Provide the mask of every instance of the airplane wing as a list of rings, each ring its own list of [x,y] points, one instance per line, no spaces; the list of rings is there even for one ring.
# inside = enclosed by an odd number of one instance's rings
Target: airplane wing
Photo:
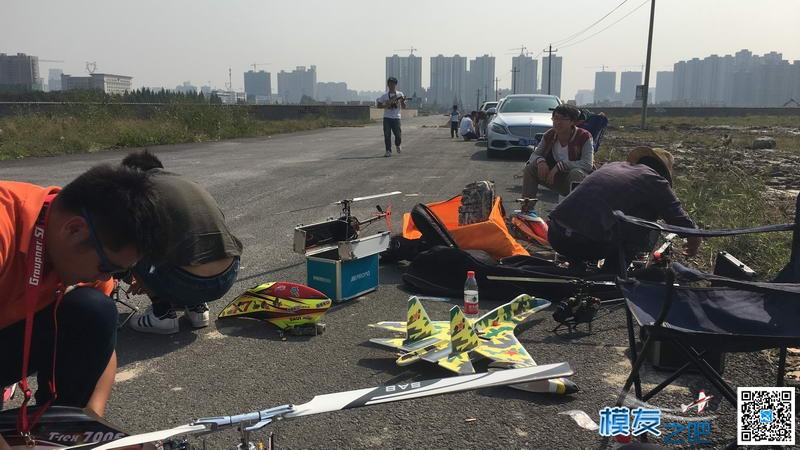
[[[516,367],[520,367],[530,365],[537,365],[533,359],[514,335],[513,332],[499,334],[488,340],[481,340],[481,344],[473,350],[481,355],[494,361],[500,362],[511,363]]]
[[[471,374],[476,372],[471,362],[470,357],[468,352],[464,352],[448,357],[440,359],[437,364],[444,368],[454,372],[460,375]]]
[[[398,321],[382,321],[372,324],[367,325],[370,327],[384,329],[393,332],[402,334],[406,334],[406,322]]]

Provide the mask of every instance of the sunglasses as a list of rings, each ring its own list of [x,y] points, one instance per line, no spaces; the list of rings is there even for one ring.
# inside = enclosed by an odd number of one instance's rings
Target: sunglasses
[[[99,272],[111,275],[118,275],[126,272],[130,269],[119,266],[111,262],[105,252],[98,238],[90,215],[85,208],[82,208],[81,215],[86,221],[88,225],[90,234],[96,253],[100,259],[100,263],[98,267]]]

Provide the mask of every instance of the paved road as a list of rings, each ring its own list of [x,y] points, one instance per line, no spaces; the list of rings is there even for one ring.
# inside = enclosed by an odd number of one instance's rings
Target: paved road
[[[498,193],[508,200],[518,197],[520,181],[512,178],[523,165],[520,159],[486,160],[484,148],[459,140],[451,140],[447,129],[434,128],[445,118],[419,118],[404,122],[404,154],[384,159],[380,126],[338,128],[252,139],[158,147],[154,149],[168,168],[200,182],[218,200],[232,228],[245,245],[239,280],[228,295],[211,306],[212,318],[240,291],[263,282],[281,280],[305,283],[304,257],[291,252],[293,226],[299,223],[311,223],[339,213],[334,205],[294,212],[289,211],[361,195],[400,190],[404,195],[388,199],[393,204],[395,227],[414,204],[450,198],[472,180],[494,179]],[[332,309],[324,319],[329,329],[320,337],[280,340],[274,328],[256,320],[226,319],[194,332],[183,319],[181,333],[166,337],[121,330],[118,346],[120,366],[107,418],[133,433],[176,426],[197,417],[245,412],[288,403],[303,403],[315,395],[397,382],[446,376],[450,373],[433,366],[396,367],[392,353],[367,343],[369,338],[384,335],[366,325],[381,320],[401,320],[408,295],[401,283],[402,266],[386,265],[380,269],[381,284],[378,291]],[[500,448],[596,448],[601,444],[595,432],[584,430],[558,412],[581,409],[598,421],[598,409],[611,405],[628,369],[623,311],[618,306],[602,310],[591,334],[555,335],[550,311],[543,312],[519,338],[539,363],[569,361],[577,372],[573,379],[583,390],[569,397],[525,393],[503,388],[444,396],[308,417],[274,424],[278,448],[474,448],[479,445]],[[0,179],[22,180],[47,185],[63,185],[94,163],[119,162],[126,152],[113,150],[90,154],[0,162]],[[769,385],[775,371],[754,355],[728,357],[726,373],[735,385]],[[690,378],[656,398],[653,404],[669,409],[690,401],[699,388],[714,392],[712,386]],[[720,417],[713,421],[712,439],[735,436],[734,410],[715,397],[710,409]],[[235,433],[227,432],[207,437],[208,448],[233,448]],[[434,319],[444,319],[451,304],[428,302],[425,306]],[[356,217],[368,217],[373,204],[354,204]],[[137,297],[134,302],[145,307],[145,298]],[[484,301],[482,309],[497,306]]]

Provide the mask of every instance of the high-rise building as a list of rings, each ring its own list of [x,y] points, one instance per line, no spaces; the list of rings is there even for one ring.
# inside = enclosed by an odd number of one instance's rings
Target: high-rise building
[[[592,104],[594,101],[594,94],[593,90],[583,89],[578,90],[575,96],[575,103],[579,106]]]
[[[317,82],[317,100],[327,102],[342,102],[356,100],[358,99],[358,94],[356,91],[348,89],[346,82]]]
[[[51,68],[48,72],[48,91],[62,91],[61,80],[61,76],[63,73],[62,69],[55,68]]]
[[[631,105],[635,103],[636,87],[642,84],[642,72],[638,71],[627,71],[621,72],[620,81],[620,99],[624,105]]]
[[[487,55],[482,55],[470,61],[470,68],[467,75],[467,83],[463,106],[471,108],[473,104],[475,109],[479,109],[481,103],[488,100],[494,100],[495,96],[494,88],[495,70],[495,57]]]
[[[542,57],[542,82],[540,92],[544,94],[549,94],[561,97],[562,64],[562,57],[556,56],[552,56],[552,68],[550,65],[550,56]]]
[[[521,55],[512,58],[512,93],[531,94],[538,92],[538,61],[529,56]]]
[[[27,91],[41,90],[42,88],[39,76],[39,70],[38,57],[19,53],[15,55],[7,55],[4,53],[0,53],[0,90]]]
[[[771,52],[758,57],[748,50],[742,50],[733,55],[711,55],[702,59],[696,58],[686,61],[680,61],[674,65],[672,102],[679,105],[752,107],[781,106],[792,98],[796,98],[800,91],[800,61],[791,62],[783,60],[781,53]]]
[[[416,98],[422,96],[422,58],[412,54],[406,57],[402,57],[395,54],[390,57],[386,57],[386,71],[384,80],[382,80],[384,85],[389,77],[394,77],[398,79],[398,84],[397,89],[405,94],[409,98]]]
[[[292,104],[299,104],[304,96],[309,98],[316,99],[316,87],[317,83],[316,70],[316,66],[312,65],[308,70],[305,66],[298,66],[293,72],[288,72],[282,71],[278,73],[278,93],[281,98],[283,103]]]
[[[248,103],[268,103],[271,99],[272,94],[271,77],[270,73],[262,70],[257,72],[250,70],[244,73],[244,86]]]
[[[594,95],[594,104],[606,104],[612,102],[616,99],[616,72],[607,72],[603,71],[601,72],[596,72],[595,76]]]
[[[672,101],[673,91],[673,71],[657,71],[656,76],[655,97],[652,103],[666,103]]]
[[[466,72],[467,58],[456,55],[449,57],[439,55],[435,57],[431,57],[431,65],[430,69],[431,73],[430,88],[428,94],[428,102],[442,106],[458,105],[461,107],[468,103],[468,98],[465,93],[466,85]]]

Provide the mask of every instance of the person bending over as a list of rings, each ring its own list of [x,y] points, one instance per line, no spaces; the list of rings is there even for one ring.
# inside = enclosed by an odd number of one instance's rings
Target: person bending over
[[[222,212],[217,203],[204,188],[180,175],[163,170],[163,164],[155,155],[146,150],[130,154],[122,161],[122,165],[146,172],[170,213],[173,221],[173,232],[167,238],[164,263],[158,264],[146,255],[133,268],[135,280],[132,293],[147,293],[153,303],[144,312],[134,315],[129,322],[132,329],[142,332],[161,334],[172,334],[179,331],[178,311],[183,310],[193,328],[201,328],[209,325],[209,311],[207,302],[219,299],[227,293],[237,278],[240,257],[243,247],[240,241],[230,232]]]
[[[61,189],[11,181],[0,181],[0,387],[10,385],[29,375],[37,374],[38,386],[35,396],[37,404],[42,405],[52,400],[52,404],[89,409],[102,416],[110,395],[116,370],[116,345],[117,311],[115,303],[105,294],[111,291],[113,274],[127,271],[144,253],[160,260],[163,230],[170,230],[170,222],[163,212],[158,193],[149,178],[141,171],[104,165],[92,168]],[[25,328],[28,317],[32,318],[32,332],[28,334]],[[25,355],[23,349],[26,341],[30,343],[30,353]],[[53,401],[51,382],[55,385],[57,396]],[[23,361],[27,361],[27,372],[22,374]]]
[[[537,147],[532,153],[523,170],[523,184],[522,193],[524,198],[535,198],[538,192],[539,185],[543,184],[563,196],[569,194],[572,184],[581,181],[591,172],[594,158],[592,137],[590,133],[576,126],[580,111],[572,105],[562,104],[555,108],[552,115],[553,127],[545,133]]]
[[[573,262],[605,259],[604,269],[618,273],[621,266],[626,268],[636,253],[650,250],[650,236],[648,230],[628,224],[618,226],[612,211],[619,210],[629,215],[650,220],[662,219],[668,224],[691,228],[696,226],[682,207],[672,188],[673,172],[673,156],[663,148],[637,147],[630,153],[626,162],[613,162],[604,165],[585,178],[568,196],[563,199],[549,215],[548,239],[553,249]],[[695,255],[701,242],[700,238],[688,237],[684,253],[689,256]],[[620,245],[623,250],[625,261],[619,261]]]

